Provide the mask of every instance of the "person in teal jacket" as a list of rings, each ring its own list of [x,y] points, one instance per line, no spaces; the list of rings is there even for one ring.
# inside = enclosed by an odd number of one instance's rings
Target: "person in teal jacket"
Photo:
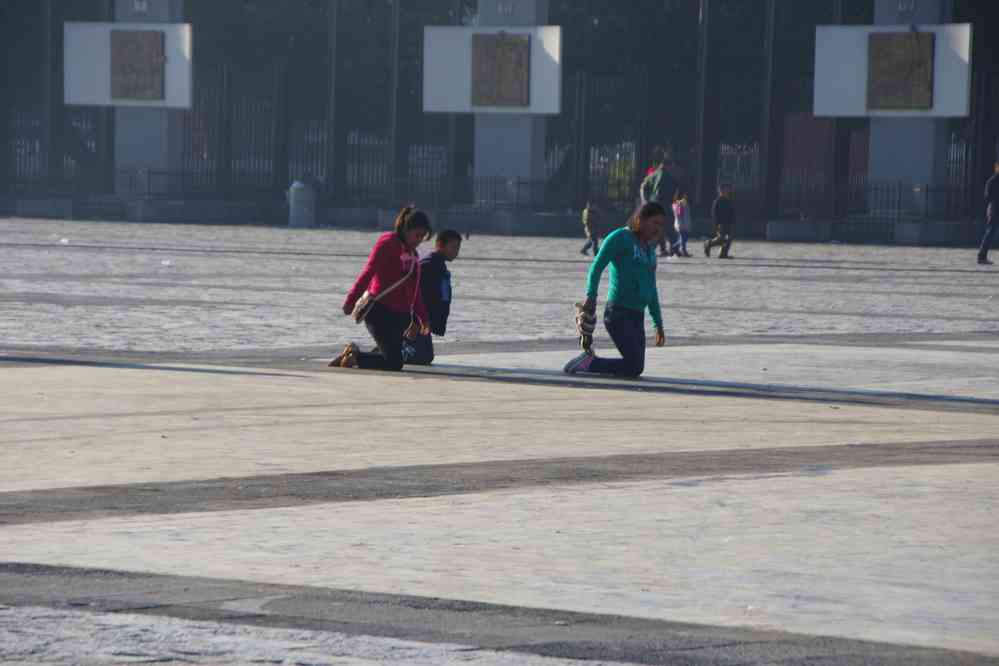
[[[588,273],[586,299],[582,309],[592,315],[595,311],[599,284],[603,271],[610,265],[610,288],[604,314],[604,325],[621,355],[620,359],[599,358],[589,348],[565,365],[564,372],[571,374],[583,372],[606,374],[622,377],[639,377],[644,370],[646,343],[644,323],[647,308],[656,327],[656,346],[665,346],[665,336],[656,280],[656,244],[662,233],[667,217],[664,207],[654,201],[643,205],[627,226],[619,229],[607,236]]]

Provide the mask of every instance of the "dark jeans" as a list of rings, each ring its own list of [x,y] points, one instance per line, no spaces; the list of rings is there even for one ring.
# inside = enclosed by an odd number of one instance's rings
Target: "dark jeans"
[[[402,354],[405,364],[410,365],[420,365],[427,366],[431,365],[434,359],[434,350],[431,335],[419,335],[412,340],[404,340],[402,346]]]
[[[678,232],[678,239],[674,243],[674,251],[685,255],[688,254],[687,246],[689,238],[689,231],[683,230]]]
[[[999,223],[995,216],[990,216],[987,220],[984,234],[980,246],[978,256],[980,260],[987,259],[989,251],[992,245],[993,240],[996,234]]]
[[[595,256],[599,251],[599,238],[595,235],[588,237],[586,242],[581,250],[581,254],[586,254],[591,248]]]
[[[672,253],[673,249],[677,242],[678,238],[678,234],[673,227],[670,221],[670,226],[665,229],[662,236],[659,241],[660,254],[668,254]]]
[[[716,226],[716,233],[715,237],[709,240],[708,245],[709,248],[718,246],[722,247],[721,256],[727,256],[732,243],[733,229],[732,225],[726,225],[720,224]]]
[[[676,242],[678,235],[674,227],[675,218],[672,214],[672,210],[670,204],[663,204],[667,211],[666,218],[666,223],[663,230],[663,235],[659,240],[659,244],[660,254],[672,254],[672,249]]]
[[[594,373],[609,374],[621,377],[639,377],[644,370],[646,339],[644,327],[644,311],[618,307],[608,302],[604,314],[604,323],[607,330],[622,357],[621,359],[594,358],[588,371]]]
[[[411,323],[413,317],[408,313],[398,313],[388,309],[379,303],[375,303],[365,320],[365,325],[377,345],[377,349],[372,352],[361,352],[358,356],[358,368],[397,371],[402,369],[404,362],[402,347],[404,333]]]

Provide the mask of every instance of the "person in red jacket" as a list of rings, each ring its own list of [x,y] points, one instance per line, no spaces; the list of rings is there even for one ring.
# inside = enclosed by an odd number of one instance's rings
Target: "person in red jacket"
[[[421,334],[430,334],[429,319],[420,288],[420,259],[416,248],[432,234],[430,220],[425,212],[409,207],[402,210],[396,218],[393,231],[381,235],[371,251],[367,262],[347,295],[343,305],[343,312],[350,316],[365,290],[374,301],[364,322],[377,346],[375,352],[363,353],[353,341],[330,363],[331,367],[357,368],[398,371],[405,365],[402,350],[403,338],[412,339]]]

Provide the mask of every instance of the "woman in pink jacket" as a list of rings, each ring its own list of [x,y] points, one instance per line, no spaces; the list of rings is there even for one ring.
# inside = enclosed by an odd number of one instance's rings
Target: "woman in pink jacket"
[[[349,343],[341,354],[330,363],[330,367],[340,367],[400,371],[404,364],[402,352],[403,338],[413,339],[419,334],[429,334],[429,318],[421,296],[419,255],[416,248],[432,234],[429,217],[422,211],[407,207],[400,212],[394,224],[394,231],[383,234],[374,245],[367,262],[347,295],[343,305],[343,312],[350,316],[364,293],[374,301],[363,321],[377,346],[376,350],[369,353],[362,352],[354,342]]]

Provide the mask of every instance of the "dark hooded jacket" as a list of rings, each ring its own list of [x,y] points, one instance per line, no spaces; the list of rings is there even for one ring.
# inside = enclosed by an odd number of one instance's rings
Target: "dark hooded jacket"
[[[430,328],[433,334],[439,336],[445,335],[452,297],[451,274],[447,267],[444,255],[438,252],[434,252],[421,260],[421,277],[420,284],[423,302],[428,310],[429,316]]]

